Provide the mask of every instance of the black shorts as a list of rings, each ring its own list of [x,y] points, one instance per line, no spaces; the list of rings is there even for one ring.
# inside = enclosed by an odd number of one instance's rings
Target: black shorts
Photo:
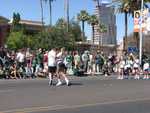
[[[134,70],[138,70],[138,67],[134,67]]]
[[[148,69],[144,69],[145,72],[148,72],[150,70]]]
[[[56,66],[48,66],[48,71],[51,73],[55,73],[56,71]]]
[[[58,64],[57,65],[57,71],[64,71],[62,72],[66,71],[67,68],[66,67],[64,63],[60,63]]]

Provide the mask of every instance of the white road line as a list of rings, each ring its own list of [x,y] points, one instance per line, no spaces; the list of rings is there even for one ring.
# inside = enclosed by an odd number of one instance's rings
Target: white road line
[[[15,91],[16,90],[8,89],[6,90],[0,90],[0,93],[6,93]]]
[[[141,98],[142,99],[127,100],[129,99],[124,100],[114,101],[109,102],[95,103],[87,104],[83,104],[79,105],[81,104],[77,105],[58,105],[43,107],[33,107],[29,108],[19,109],[12,110],[2,111],[2,113],[22,113],[20,112],[26,113],[37,112],[42,111],[46,111],[59,110],[68,109],[72,109],[86,107],[101,105],[117,104],[121,103],[132,102],[141,101],[150,100],[150,98]]]
[[[65,106],[63,105],[54,105],[54,106],[40,107],[33,107],[29,108],[17,109],[12,110],[2,111],[2,113],[22,113],[20,112],[26,113],[39,111],[43,111],[51,109],[55,109],[60,108]]]

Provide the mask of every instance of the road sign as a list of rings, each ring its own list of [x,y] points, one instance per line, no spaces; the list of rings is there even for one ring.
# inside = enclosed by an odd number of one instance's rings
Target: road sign
[[[128,52],[131,53],[137,53],[138,51],[137,47],[128,47]]]

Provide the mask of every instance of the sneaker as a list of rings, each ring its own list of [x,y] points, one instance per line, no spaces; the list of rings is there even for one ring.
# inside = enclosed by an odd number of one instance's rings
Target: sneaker
[[[150,77],[146,77],[147,81],[149,78]]]
[[[138,77],[133,78],[136,80],[137,80],[141,79]]]
[[[123,80],[124,78],[125,77],[120,77],[120,80]]]
[[[109,75],[105,74],[105,78],[106,77]]]
[[[146,77],[146,76],[144,76],[143,78],[145,81]]]
[[[120,77],[119,75],[117,78],[118,80],[122,78]]]
[[[63,83],[59,82],[55,85],[58,86],[63,85],[61,84]]]
[[[69,81],[65,84],[68,86],[70,86],[70,82]]]

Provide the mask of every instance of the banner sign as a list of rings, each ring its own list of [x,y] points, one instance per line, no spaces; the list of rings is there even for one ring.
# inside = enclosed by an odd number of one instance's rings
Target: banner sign
[[[147,26],[147,22],[148,22],[150,23],[150,19],[149,21],[147,21],[149,16],[149,11],[150,10],[146,9],[142,12],[142,14],[140,10],[135,11],[134,14],[134,32],[140,32],[140,26],[142,23],[142,31],[148,30],[146,29],[150,26]],[[142,22],[141,19],[141,15],[142,17]]]

